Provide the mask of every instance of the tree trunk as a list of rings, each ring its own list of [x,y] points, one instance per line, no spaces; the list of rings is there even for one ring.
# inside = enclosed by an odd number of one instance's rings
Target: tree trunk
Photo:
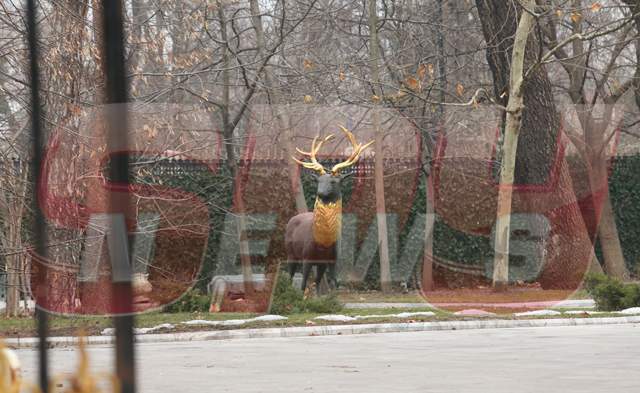
[[[524,91],[523,84],[525,51],[529,34],[531,30],[534,20],[533,16],[526,12],[522,12],[514,40],[510,73],[509,94],[505,126],[502,162],[500,174],[500,186],[498,196],[497,218],[495,236],[495,254],[493,274],[493,285],[496,290],[505,290],[508,283],[508,268],[511,209],[518,138],[522,123],[522,114],[524,107]],[[534,0],[528,0],[522,5],[528,8],[535,6]]]
[[[131,72],[138,72],[142,70],[144,65],[144,50],[142,47],[143,38],[142,27],[145,23],[147,16],[145,10],[146,3],[142,0],[131,0],[131,17],[132,21],[131,36],[132,46],[128,63]],[[139,89],[142,85],[141,78],[132,78],[130,83],[133,95],[141,95]]]
[[[595,234],[599,238],[603,254],[605,272],[613,277],[623,280],[629,278],[615,220],[615,214],[612,207],[609,190],[608,168],[606,159],[604,151],[604,126],[595,124],[589,112],[585,114],[588,118],[584,123],[586,137],[596,154],[587,154],[589,182],[592,195],[596,201],[597,196],[602,193],[602,204],[599,212],[594,209],[596,230],[593,239],[595,244]]]
[[[5,211],[5,232],[1,248],[10,252],[5,258],[5,264],[7,285],[6,296],[6,305],[5,314],[10,317],[20,315],[20,294],[24,291],[23,283],[25,283],[23,260],[22,225],[23,221],[22,218],[26,201],[27,170],[25,169],[21,174],[17,171],[8,175],[13,177],[5,182],[5,186],[12,190],[13,195],[8,198],[2,197],[2,204],[7,204]]]
[[[5,258],[6,268],[7,287],[6,296],[6,317],[12,317],[17,316],[19,313],[20,288],[19,269],[19,254],[13,254]]]
[[[590,206],[582,206],[581,211],[593,247],[599,237],[602,248],[605,265],[607,272],[623,280],[628,275],[618,235],[608,190],[608,170],[606,152],[606,146],[609,139],[606,133],[607,126],[610,122],[613,113],[610,108],[605,111],[605,120],[594,119],[593,112],[596,101],[590,102],[585,91],[584,76],[584,70],[588,65],[589,54],[585,50],[583,41],[578,39],[572,42],[572,59],[563,62],[564,67],[569,75],[569,95],[578,113],[578,119],[582,128],[585,147],[576,146],[585,160],[592,199]],[[582,19],[572,20],[572,34],[583,34],[583,24]],[[603,271],[594,253],[590,267],[590,271],[597,272]],[[612,105],[617,99],[611,102],[611,98],[601,97],[605,105]],[[579,8],[582,4],[581,0],[573,0],[573,6]]]
[[[636,104],[640,109],[640,0],[623,0],[629,7],[631,11],[634,16],[634,21],[636,28],[637,37],[635,41],[636,67],[636,70],[634,76],[634,87]]]
[[[433,237],[435,225],[435,213],[433,203],[434,202],[433,187],[431,176],[427,176],[426,181],[427,183],[425,189],[426,196],[425,239],[422,274],[422,291],[426,292],[434,290],[433,263],[433,257],[434,253],[433,246]]]
[[[423,158],[424,166],[427,168],[425,192],[425,232],[422,273],[422,291],[425,292],[434,290],[433,263],[433,237],[435,225],[435,212],[433,204],[434,200],[433,187],[429,164],[431,157],[431,150],[425,141],[423,147],[425,151]],[[438,29],[436,38],[438,66],[438,83],[440,90],[439,99],[442,104],[446,101],[447,78],[446,67],[446,56],[444,42],[444,34],[442,29]],[[441,26],[444,26],[444,19],[443,0],[437,0],[436,7],[436,23]],[[439,124],[442,125],[444,121],[444,104],[438,107]]]
[[[603,203],[600,221],[598,228],[598,233],[605,263],[605,270],[608,275],[623,280],[628,279],[628,275],[616,224],[609,193],[607,192]]]
[[[522,130],[517,142],[518,153],[515,164],[514,183],[521,185],[538,185],[546,182],[550,173],[556,148],[556,140],[560,124],[550,81],[544,67],[540,67],[525,80],[523,88],[524,109],[522,115]],[[501,0],[476,0],[485,39],[487,43],[487,58],[494,81],[494,94],[502,105],[506,106],[512,93],[509,87],[511,57],[518,21],[518,17],[521,13],[514,2]],[[527,49],[524,54],[524,70],[537,60],[537,53],[541,44],[532,33],[527,42]]]
[[[523,105],[520,131],[516,144],[518,153],[515,158],[513,184],[532,186],[543,185],[549,182],[557,148],[556,143],[560,123],[550,82],[545,68],[542,64],[529,73],[522,87]],[[573,289],[581,282],[582,275],[594,256],[586,232],[583,218],[576,200],[569,173],[564,162],[557,162],[558,181],[552,192],[557,203],[562,203],[562,219],[554,218],[550,243],[551,251],[557,251],[555,256],[547,255],[542,272],[537,279],[544,288]],[[514,93],[508,86],[511,72],[511,60],[508,56],[512,53],[519,16],[522,12],[515,2],[499,0],[476,0],[485,39],[487,43],[487,58],[493,77],[495,95],[504,106]],[[528,70],[530,65],[535,64],[541,44],[534,33],[528,37],[527,49],[524,53],[524,70]],[[536,196],[524,191],[519,206],[520,212],[541,213],[551,217],[541,206],[535,206]],[[508,273],[498,259],[498,278],[504,281]],[[503,194],[502,207],[498,214],[504,214],[512,208],[506,205],[510,198]],[[506,236],[504,219],[497,229],[497,236]],[[496,242],[499,251],[506,253],[508,245]],[[564,242],[554,245],[555,234],[563,236]],[[505,114],[505,135],[507,135]],[[575,260],[567,258],[571,254]],[[500,190],[507,193],[512,191]]]
[[[222,111],[222,126],[227,158],[226,160],[231,177],[234,181],[234,206],[235,210],[238,215],[237,230],[239,240],[241,268],[245,294],[250,296],[253,292],[253,279],[249,247],[247,237],[247,225],[242,190],[242,183],[239,178],[235,152],[234,147],[235,146],[233,133],[235,128],[231,123],[230,119],[231,101],[230,95],[231,81],[231,61],[229,49],[224,45],[222,59],[223,66],[222,77],[223,82],[222,91],[222,102],[223,106]],[[221,27],[221,37],[226,46],[228,42],[227,25],[223,6],[219,0],[217,3]]]
[[[368,0],[368,24],[370,35],[369,44],[369,48],[371,79],[373,86],[374,95],[373,99],[374,105],[372,118],[375,135],[375,159],[374,168],[378,242],[378,251],[380,263],[380,278],[381,288],[384,293],[391,292],[391,274],[388,243],[388,230],[386,216],[386,209],[384,185],[384,170],[383,133],[380,127],[378,113],[379,103],[383,95],[382,89],[380,89],[379,62],[380,56],[379,52],[377,26],[378,19],[377,14],[376,0]]]

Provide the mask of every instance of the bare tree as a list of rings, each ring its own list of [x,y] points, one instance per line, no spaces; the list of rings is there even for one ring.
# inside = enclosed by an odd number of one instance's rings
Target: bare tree
[[[535,4],[535,0],[527,0],[522,5],[525,11],[521,13],[520,19],[515,33],[510,64],[509,97],[506,109],[506,123],[505,123],[502,164],[500,174],[497,214],[495,248],[496,249],[493,274],[494,289],[505,290],[508,283],[508,263],[512,194],[512,186],[514,182],[516,155],[519,135],[522,124],[522,120],[524,105],[524,66],[526,46],[534,21],[533,17],[530,12]]]

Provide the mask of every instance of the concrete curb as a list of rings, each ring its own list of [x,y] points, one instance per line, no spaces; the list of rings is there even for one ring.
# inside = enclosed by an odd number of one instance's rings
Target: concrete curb
[[[640,323],[640,316],[624,317],[551,319],[506,320],[488,320],[396,323],[349,325],[316,326],[300,327],[243,329],[231,330],[136,335],[135,341],[139,343],[185,342],[194,341],[260,338],[300,337],[317,336],[346,335],[381,333],[457,330],[505,328],[517,328],[604,325],[636,323]],[[6,345],[12,348],[35,348],[38,344],[38,339],[34,337],[27,338],[14,338],[5,340]],[[77,346],[77,337],[50,337],[48,341],[50,346],[58,347]],[[85,338],[88,345],[108,345],[114,343],[116,337],[110,336],[92,336]]]
[[[400,308],[431,308],[454,307],[460,307],[483,308],[487,307],[498,308],[543,308],[547,307],[552,308],[595,308],[595,301],[591,299],[569,299],[567,300],[546,301],[524,302],[483,303],[466,302],[448,303],[386,303],[382,302],[376,303],[347,303],[344,305],[346,309],[377,309]]]

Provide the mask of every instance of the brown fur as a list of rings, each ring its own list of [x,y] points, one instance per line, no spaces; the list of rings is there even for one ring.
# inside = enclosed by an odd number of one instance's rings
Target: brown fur
[[[333,265],[336,261],[336,245],[340,235],[342,206],[341,200],[325,204],[317,198],[313,214],[309,212],[296,215],[287,223],[285,238],[290,274],[293,275],[299,265],[303,265],[303,280],[302,289],[306,288],[306,283],[311,266],[315,265],[317,270],[316,277],[316,288],[318,288],[321,277],[329,264]]]

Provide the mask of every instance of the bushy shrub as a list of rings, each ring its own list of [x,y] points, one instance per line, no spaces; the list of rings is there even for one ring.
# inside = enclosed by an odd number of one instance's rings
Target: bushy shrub
[[[636,284],[626,284],[625,287],[625,295],[624,300],[622,306],[623,309],[627,308],[636,307],[640,306],[640,285]]]
[[[165,306],[164,312],[170,313],[191,312],[209,312],[210,298],[208,295],[204,294],[198,289],[191,289],[183,295],[180,299],[166,307]]]
[[[604,311],[615,311],[627,308],[640,306],[640,285],[631,283],[627,284],[603,274],[589,274],[585,281],[585,288],[593,298],[598,309]]]
[[[287,273],[281,273],[278,277],[273,295],[273,298],[270,310],[271,314],[285,315],[287,314],[298,313],[302,311],[302,305],[304,301],[304,296],[302,291],[294,287],[291,279]]]
[[[335,294],[325,296],[305,298],[303,293],[300,289],[295,288],[289,275],[285,273],[281,273],[278,277],[270,310],[271,314],[285,315],[299,313],[319,313],[323,314],[339,312],[343,306],[338,300]]]
[[[325,296],[306,299],[304,305],[304,312],[326,314],[339,312],[343,307],[334,293],[329,295]]]

